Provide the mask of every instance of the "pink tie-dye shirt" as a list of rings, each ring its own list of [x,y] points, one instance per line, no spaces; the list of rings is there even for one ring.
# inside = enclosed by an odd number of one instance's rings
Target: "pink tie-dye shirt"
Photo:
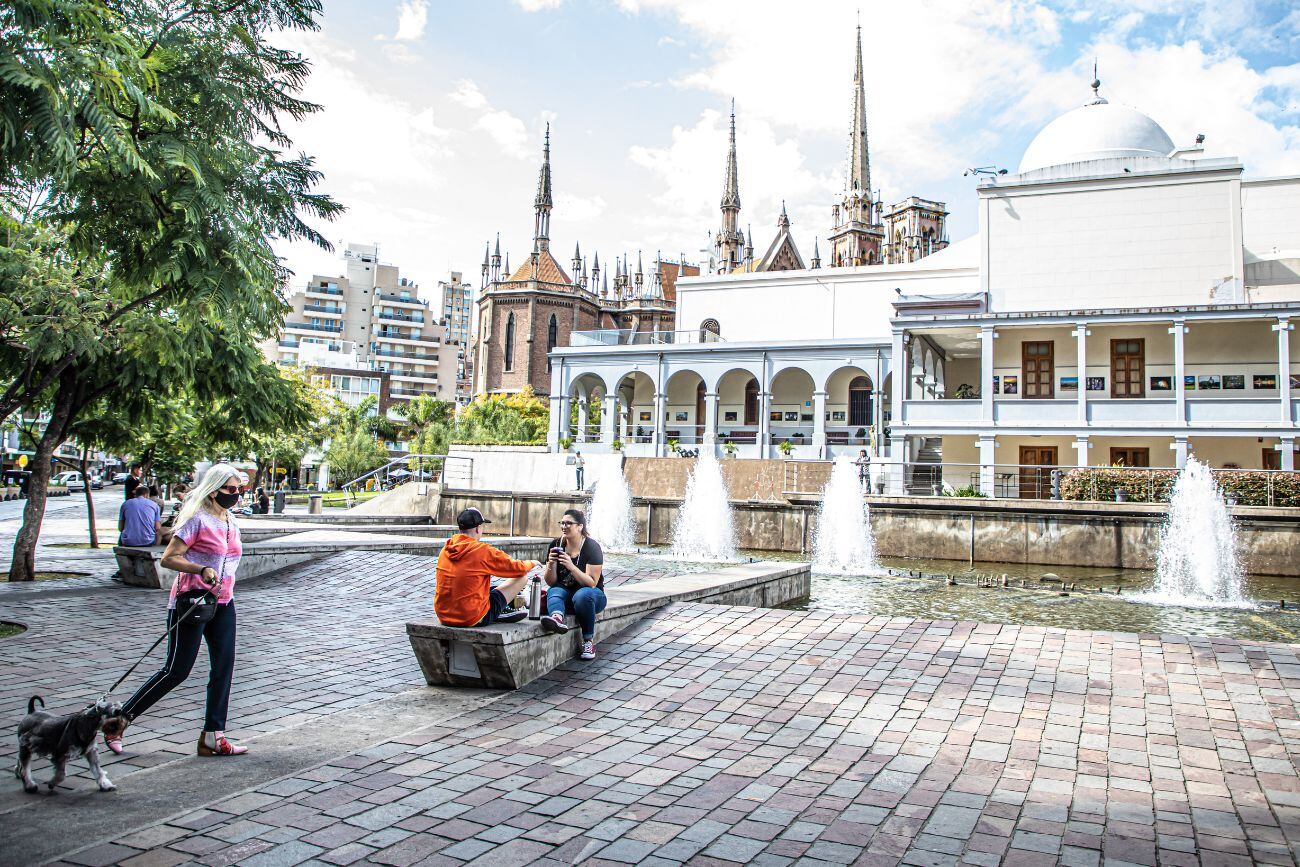
[[[232,601],[236,573],[242,553],[240,531],[232,520],[226,521],[204,508],[175,530],[175,536],[189,546],[184,558],[197,565],[213,568],[221,577],[217,598],[218,604],[226,604]],[[175,608],[177,594],[209,587],[197,574],[178,573],[171,589],[169,608]]]

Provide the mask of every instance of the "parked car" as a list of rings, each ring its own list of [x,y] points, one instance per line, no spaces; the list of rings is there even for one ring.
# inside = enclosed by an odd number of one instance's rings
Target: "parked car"
[[[90,478],[91,490],[102,490],[104,487],[104,478],[100,475],[92,475]]]
[[[70,491],[85,491],[85,482],[80,472],[72,471],[66,471],[58,474],[51,481],[52,485],[64,486]]]
[[[112,475],[109,483],[115,485],[119,484],[123,484],[130,474],[126,472],[120,472]]]

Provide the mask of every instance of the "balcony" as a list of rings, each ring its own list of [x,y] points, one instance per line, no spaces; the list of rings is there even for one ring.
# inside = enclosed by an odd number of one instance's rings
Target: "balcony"
[[[412,296],[405,296],[390,293],[380,292],[377,296],[381,301],[401,304],[405,304],[427,308],[428,302]]]
[[[314,303],[308,303],[304,304],[304,311],[323,313],[341,316],[345,311],[345,307],[340,305],[332,304],[331,305]]]
[[[389,394],[391,397],[404,398],[412,398],[424,395],[432,395],[436,394],[436,389],[409,389],[389,388]]]
[[[1113,424],[1150,424],[1163,425],[1176,421],[1176,402],[1171,398],[1134,398],[1130,399],[1099,398],[1088,400],[1087,407],[1089,423],[1102,425]]]
[[[341,324],[317,324],[294,322],[286,322],[286,328],[293,329],[300,329],[331,333],[341,333],[343,329]]]
[[[1205,398],[1189,396],[1186,401],[1187,411],[1187,419],[1190,424],[1265,424],[1281,422],[1281,408],[1278,398]]]
[[[903,421],[907,424],[958,424],[962,425],[979,424],[981,417],[981,402],[977,400],[906,400],[903,405]]]
[[[1078,402],[1074,399],[994,399],[994,418],[996,423],[1007,425],[1055,425],[1076,423],[1078,419]]]
[[[419,316],[395,313],[386,311],[375,311],[376,318],[388,320],[414,323],[423,325],[426,321],[423,316]]]
[[[391,358],[415,360],[432,361],[436,362],[440,359],[437,355],[422,353],[408,352],[404,352],[388,349],[375,349],[372,354],[385,358]]]
[[[344,291],[336,287],[327,287],[308,285],[305,290],[305,293],[311,295],[321,295],[335,297],[341,297]]]
[[[712,332],[696,330],[672,331],[634,331],[630,329],[601,329],[573,332],[570,337],[570,346],[593,346],[648,345],[722,342],[721,338]]]

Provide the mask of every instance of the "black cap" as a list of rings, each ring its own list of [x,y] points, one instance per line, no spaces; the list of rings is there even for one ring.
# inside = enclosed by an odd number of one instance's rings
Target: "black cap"
[[[461,512],[457,518],[457,526],[462,531],[467,531],[484,524],[491,523],[491,521],[485,518],[477,508],[470,508]]]

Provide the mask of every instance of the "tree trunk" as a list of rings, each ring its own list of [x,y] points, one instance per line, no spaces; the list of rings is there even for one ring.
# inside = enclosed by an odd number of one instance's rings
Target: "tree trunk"
[[[28,498],[25,504],[22,525],[15,539],[8,581],[35,581],[35,553],[44,513],[52,470],[51,459],[54,452],[65,438],[73,407],[72,398],[62,385],[56,393],[53,411],[44,432],[36,444],[28,487]]]
[[[80,469],[85,487],[84,489],[88,516],[88,530],[90,546],[96,550],[99,546],[97,534],[96,517],[89,471],[89,447],[82,447]]]
[[[255,493],[257,489],[261,486],[262,480],[265,473],[266,464],[260,458],[256,464],[256,470],[249,489]]]

